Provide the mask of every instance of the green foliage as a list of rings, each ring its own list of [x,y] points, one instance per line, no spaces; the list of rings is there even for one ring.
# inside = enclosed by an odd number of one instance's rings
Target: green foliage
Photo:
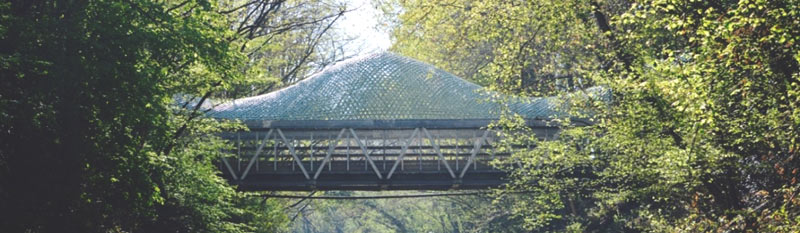
[[[286,217],[276,211],[276,202],[255,206],[221,179],[213,162],[225,155],[220,151],[228,146],[213,134],[232,125],[201,118],[192,106],[185,108],[174,103],[178,95],[203,96],[245,79],[241,72],[245,57],[226,39],[234,36],[214,1],[166,1],[129,0],[125,1],[17,1],[0,3],[0,158],[0,229],[5,232],[240,232],[257,230],[278,231]]]
[[[584,59],[604,55],[594,52],[590,44],[603,38],[595,30],[591,30],[594,26],[580,10],[587,11],[592,7],[578,1],[533,1],[529,2],[471,1],[441,2],[417,1],[402,1],[403,13],[398,17],[403,24],[394,31],[396,42],[392,49],[396,51],[430,63],[495,90],[519,94],[548,95],[557,90],[565,90],[577,87],[588,87],[590,83],[582,83],[576,75],[583,70],[596,69],[599,65],[595,59]]]
[[[524,232],[517,217],[513,216],[509,209],[501,208],[509,203],[494,203],[493,198],[488,195],[478,195],[476,196],[461,196],[397,199],[357,200],[307,200],[295,207],[297,216],[291,224],[291,231],[296,232]],[[331,196],[349,196],[372,195],[365,192],[330,191],[322,195]],[[406,191],[389,191],[380,194],[398,195],[410,194]]]
[[[577,128],[564,124],[558,140],[538,142],[535,149],[514,155],[524,168],[516,170],[510,189],[530,190],[533,194],[515,199],[514,211],[525,219],[526,227],[536,231],[691,231],[794,232],[800,230],[800,203],[796,195],[800,187],[800,162],[797,158],[800,138],[800,44],[800,2],[794,1],[615,1],[540,1],[525,3],[494,1],[460,1],[426,4],[402,1],[401,27],[395,31],[397,51],[450,69],[459,74],[475,73],[471,78],[482,79],[501,90],[523,94],[561,93],[596,84],[611,88],[613,96],[610,102],[595,101],[571,102],[574,113],[593,120],[594,126]],[[583,84],[560,87],[563,83],[557,79],[547,79],[564,74]],[[483,55],[473,59],[460,53],[475,54],[477,45]],[[527,81],[529,69],[534,70],[536,81]],[[447,65],[450,57],[459,65]],[[553,122],[568,123],[568,118]],[[531,135],[521,134],[523,141]]]

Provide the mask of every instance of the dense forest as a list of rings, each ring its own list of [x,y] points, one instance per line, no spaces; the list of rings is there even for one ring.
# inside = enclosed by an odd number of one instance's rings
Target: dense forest
[[[512,154],[521,168],[513,170],[509,184],[486,195],[387,200],[285,200],[239,191],[222,178],[216,164],[233,145],[215,135],[220,131],[245,130],[241,123],[212,120],[204,115],[205,106],[235,98],[263,94],[297,82],[327,66],[357,54],[344,48],[354,39],[337,33],[337,22],[354,9],[344,0],[5,0],[0,6],[0,232],[800,232],[800,81],[800,0],[697,1],[693,0],[542,0],[538,1],[472,0],[373,0],[370,6],[382,10],[384,29],[391,32],[393,52],[426,62],[497,92],[518,96],[560,96],[600,86],[611,93],[607,100],[585,99],[562,103],[563,110],[593,122],[591,126],[573,127],[569,118],[552,119],[562,130],[557,140],[539,141],[525,130],[518,115],[508,114],[492,125],[507,132],[510,140],[536,144],[531,149]],[[362,192],[314,192],[318,195],[351,196]]]
[[[394,50],[431,63],[499,91],[520,95],[556,95],[600,85],[612,90],[612,101],[573,101],[568,108],[596,122],[591,127],[571,127],[566,123],[558,140],[537,143],[536,149],[515,155],[524,163],[524,169],[514,170],[514,180],[507,189],[532,191],[531,195],[514,196],[511,209],[527,229],[535,232],[558,231],[630,232],[645,231],[674,232],[796,232],[800,230],[799,170],[800,122],[800,2],[755,0],[727,1],[658,0],[650,1],[458,1],[405,1],[385,5],[386,11],[397,15]],[[511,116],[498,124],[511,128],[519,123]]]
[[[177,1],[130,0],[120,1],[22,1],[0,2],[0,132],[0,232],[273,232],[285,229],[287,218],[280,201],[249,197],[235,189],[219,176],[215,164],[229,144],[213,135],[217,131],[241,128],[235,124],[205,118],[201,107],[212,99],[233,98],[263,93],[300,78],[326,64],[342,59],[341,44],[348,42],[329,32],[330,27],[348,10],[346,6],[324,1]]]

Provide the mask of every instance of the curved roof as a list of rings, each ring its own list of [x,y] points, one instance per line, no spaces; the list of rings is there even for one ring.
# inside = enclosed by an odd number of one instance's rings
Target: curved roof
[[[479,86],[433,66],[422,62],[388,52],[384,52],[352,59],[339,63],[295,84],[268,94],[234,100],[216,107],[210,113],[212,117],[232,119],[272,121],[297,120],[320,120],[324,121],[347,120],[437,120],[498,119],[502,105],[493,101],[488,101],[489,95]],[[548,118],[555,113],[547,98],[534,98],[530,102],[512,104],[511,109],[526,118]]]

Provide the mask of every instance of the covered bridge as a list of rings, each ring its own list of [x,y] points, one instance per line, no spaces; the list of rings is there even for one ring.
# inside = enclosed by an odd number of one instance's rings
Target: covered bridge
[[[494,150],[499,137],[486,126],[499,118],[503,108],[522,115],[540,138],[551,137],[558,129],[545,125],[546,119],[555,114],[549,98],[539,98],[503,105],[489,100],[489,96],[478,86],[428,64],[391,53],[385,52],[348,60],[328,68],[298,83],[268,94],[235,100],[215,107],[210,113],[214,118],[242,120],[249,128],[249,132],[224,132],[223,137],[235,141],[237,158],[224,158],[220,166],[225,177],[244,190],[389,190],[476,189],[501,185],[506,173],[489,165],[489,161],[510,156]]]

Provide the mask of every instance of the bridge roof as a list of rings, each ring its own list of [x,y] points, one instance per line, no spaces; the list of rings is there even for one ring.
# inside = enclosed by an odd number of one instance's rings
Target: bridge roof
[[[388,52],[384,52],[352,59],[339,63],[295,84],[268,94],[234,100],[216,107],[210,113],[212,117],[250,121],[289,121],[322,122],[326,121],[347,122],[379,121],[440,120],[482,120],[499,118],[503,105],[494,101],[489,101],[491,93],[484,90],[479,86],[433,66],[419,61]],[[552,98],[533,98],[528,101],[514,101],[508,105],[509,109],[529,119],[546,119],[558,113],[553,110]]]

